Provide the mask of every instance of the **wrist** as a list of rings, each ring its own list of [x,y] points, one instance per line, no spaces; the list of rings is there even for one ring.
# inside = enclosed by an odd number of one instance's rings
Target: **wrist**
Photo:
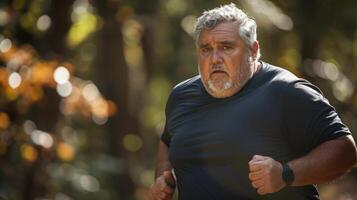
[[[286,185],[287,186],[291,186],[295,179],[295,176],[293,171],[287,163],[283,164],[282,165],[282,169],[283,167],[282,174],[282,178]]]

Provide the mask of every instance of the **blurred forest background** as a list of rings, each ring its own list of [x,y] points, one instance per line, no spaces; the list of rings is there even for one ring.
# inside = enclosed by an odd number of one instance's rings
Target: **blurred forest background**
[[[197,74],[197,67],[193,41],[191,36],[195,18],[204,11],[232,1],[203,0],[0,0],[0,198],[13,200],[28,199],[46,200],[99,199],[146,200],[147,189],[153,181],[155,156],[160,135],[165,121],[164,110],[166,99],[172,87],[179,82]],[[285,68],[319,86],[357,138],[357,0],[338,1],[334,0],[238,0],[234,2],[258,22],[258,37],[262,50],[262,60]],[[348,175],[320,187],[322,198],[328,200],[348,200],[357,199],[357,170],[353,169]]]

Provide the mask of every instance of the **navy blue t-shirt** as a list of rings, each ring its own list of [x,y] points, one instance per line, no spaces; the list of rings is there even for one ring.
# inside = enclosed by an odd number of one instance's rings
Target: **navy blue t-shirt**
[[[262,62],[262,67],[247,83],[242,90],[230,97],[221,99],[210,96],[206,91],[199,76],[186,80],[175,87],[169,97],[166,108],[166,119],[165,130],[160,139],[169,146],[169,159],[175,171],[180,200],[208,200],[285,199],[319,199],[317,189],[312,185],[297,187],[286,187],[276,193],[262,196],[256,193],[256,189],[252,187],[248,176],[249,172],[248,163],[255,154],[271,157],[280,162],[284,163],[302,156],[306,154],[321,143],[350,133],[349,129],[343,124],[334,109],[323,96],[317,87],[285,70]]]

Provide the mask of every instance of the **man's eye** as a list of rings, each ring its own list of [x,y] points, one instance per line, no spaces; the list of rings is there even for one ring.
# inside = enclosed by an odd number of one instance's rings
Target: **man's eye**
[[[210,48],[203,48],[200,50],[204,53],[206,53],[210,51]]]
[[[230,46],[223,46],[223,50],[229,50],[233,48]]]

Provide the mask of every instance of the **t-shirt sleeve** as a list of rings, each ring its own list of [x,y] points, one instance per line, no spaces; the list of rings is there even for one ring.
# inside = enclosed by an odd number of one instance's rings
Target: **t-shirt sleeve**
[[[286,85],[285,89],[282,95],[283,105],[283,117],[285,132],[289,144],[293,151],[299,155],[304,155],[309,152],[323,142],[334,139],[341,136],[350,134],[349,129],[342,122],[334,108],[329,103],[322,93],[317,87],[305,80],[300,79]]]
[[[160,138],[169,148],[171,139],[171,134],[169,132],[168,127],[168,123],[169,115],[171,111],[173,95],[172,92],[168,98],[165,109],[165,124],[163,132]]]
[[[167,129],[167,122],[165,122],[165,126],[162,134],[161,135],[160,139],[168,146],[170,146],[170,143],[171,137]]]

